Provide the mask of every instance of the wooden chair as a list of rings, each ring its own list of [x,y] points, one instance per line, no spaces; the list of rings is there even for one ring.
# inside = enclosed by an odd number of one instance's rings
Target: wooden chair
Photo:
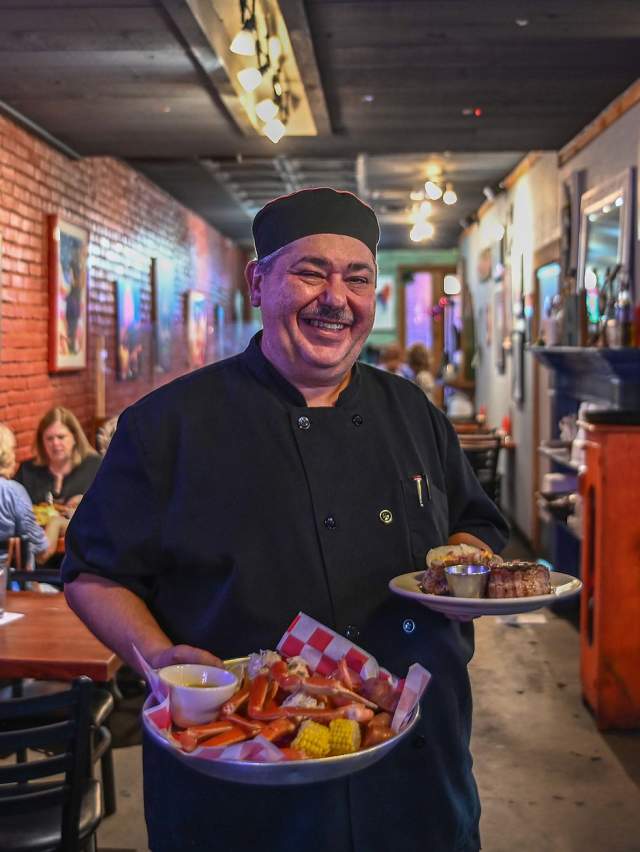
[[[22,539],[18,536],[12,536],[7,539],[0,541],[0,564],[5,563],[9,569],[22,570],[23,566],[22,547]]]
[[[55,754],[39,759],[0,765],[0,844],[3,852],[77,852],[95,849],[95,832],[102,818],[102,808],[99,783],[90,775],[90,709],[92,682],[85,676],[76,680],[71,688],[63,692],[36,698],[18,698],[0,702],[0,753],[11,754],[27,749],[44,749]],[[64,713],[63,721],[50,722],[52,714]],[[33,722],[27,727],[23,727],[26,718]],[[16,722],[20,723],[20,729],[14,730]]]
[[[461,446],[485,492],[494,502],[498,503],[500,495],[500,482],[497,470],[499,455],[502,444],[502,440],[499,436],[488,434],[480,436],[473,436],[473,440],[461,439]]]

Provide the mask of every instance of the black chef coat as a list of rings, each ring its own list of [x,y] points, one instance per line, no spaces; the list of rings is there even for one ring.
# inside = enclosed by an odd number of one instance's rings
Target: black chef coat
[[[473,648],[473,630],[390,593],[386,585],[392,576],[423,567],[427,549],[445,543],[454,531],[471,532],[497,550],[504,544],[506,524],[480,487],[446,418],[407,380],[358,364],[334,408],[308,408],[303,397],[261,354],[258,335],[243,354],[192,373],[150,394],[124,413],[94,484],[77,510],[68,531],[64,578],[69,583],[81,572],[96,573],[120,583],[142,597],[173,642],[199,646],[227,658],[274,646],[299,609],[352,638],[398,676],[417,660],[434,675],[425,696],[420,730],[379,764],[346,780],[296,788],[257,788],[217,782],[190,771],[151,743],[145,743],[145,805],[152,852],[211,849],[316,852],[388,852],[393,849],[445,852],[478,850],[479,806],[469,751],[471,699],[467,667]],[[415,476],[423,476],[423,506],[418,498]]]

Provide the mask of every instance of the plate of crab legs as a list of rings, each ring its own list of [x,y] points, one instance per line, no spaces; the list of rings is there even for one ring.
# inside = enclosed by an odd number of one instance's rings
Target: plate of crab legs
[[[172,726],[168,712],[154,716],[155,697],[149,696],[143,710],[143,726],[154,741],[192,769],[219,780],[255,785],[282,786],[318,783],[347,776],[371,766],[386,756],[413,730],[419,719],[420,709],[416,706],[401,731],[389,733],[390,713],[381,710],[379,706],[338,680],[313,676],[304,679],[304,684],[295,681],[295,676],[278,668],[259,675],[249,682],[246,673],[249,657],[226,660],[225,666],[239,677],[240,689],[223,707],[217,719],[207,724],[179,730]],[[309,726],[331,730],[332,723],[343,719],[354,721],[363,733],[360,747],[348,753],[311,757],[296,746],[306,738],[315,741],[314,737],[322,732]],[[293,689],[320,700],[316,707],[277,703],[277,697]],[[304,725],[308,726],[305,733],[300,730]]]

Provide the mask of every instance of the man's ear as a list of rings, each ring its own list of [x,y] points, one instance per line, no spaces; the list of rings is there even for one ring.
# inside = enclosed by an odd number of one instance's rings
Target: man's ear
[[[245,279],[249,288],[250,298],[250,302],[253,307],[261,307],[261,288],[264,277],[260,271],[257,260],[250,260],[245,269]]]

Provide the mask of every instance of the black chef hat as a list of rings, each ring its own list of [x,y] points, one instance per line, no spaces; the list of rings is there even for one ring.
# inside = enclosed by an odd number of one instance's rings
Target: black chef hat
[[[352,237],[364,243],[375,257],[380,234],[378,222],[373,210],[352,193],[325,187],[302,190],[277,198],[265,205],[255,216],[252,229],[258,259],[262,259],[284,246],[302,237],[317,234],[338,234]]]

